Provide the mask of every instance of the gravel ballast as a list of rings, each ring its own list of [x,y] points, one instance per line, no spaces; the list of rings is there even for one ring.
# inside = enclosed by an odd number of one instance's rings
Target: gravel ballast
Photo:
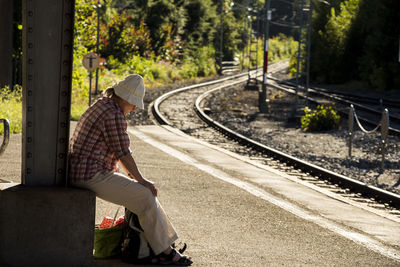
[[[274,91],[270,96],[270,114],[260,113],[258,107],[258,92],[239,87],[235,87],[221,91],[209,98],[207,105],[211,108],[210,116],[227,127],[263,144],[298,158],[335,172],[377,187],[400,194],[400,138],[395,136],[389,136],[387,141],[384,165],[385,170],[381,171],[382,158],[380,132],[366,134],[357,128],[353,134],[352,157],[349,158],[347,118],[342,118],[338,129],[321,132],[307,132],[302,130],[299,118],[294,118],[290,115],[292,106],[294,102],[294,97]]]

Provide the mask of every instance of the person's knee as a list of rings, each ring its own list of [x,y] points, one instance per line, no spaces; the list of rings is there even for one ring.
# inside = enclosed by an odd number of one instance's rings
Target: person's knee
[[[157,207],[156,199],[154,195],[153,195],[151,191],[146,188],[143,193],[142,196],[142,202],[143,212]]]
[[[156,200],[156,198],[151,191],[146,188],[145,191],[144,198],[147,203],[149,203],[154,204]]]

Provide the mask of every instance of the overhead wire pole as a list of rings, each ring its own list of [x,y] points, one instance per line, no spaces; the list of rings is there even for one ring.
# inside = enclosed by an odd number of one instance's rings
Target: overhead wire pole
[[[250,11],[247,17],[247,27],[248,25],[247,32],[248,36],[247,45],[247,49],[248,65],[247,69],[248,73],[248,84],[251,78],[250,72],[251,70],[251,62],[250,58],[251,52],[251,36],[252,38],[251,31],[252,25],[251,20],[251,16]]]
[[[241,68],[243,71],[245,67],[244,66],[245,55],[247,40],[247,14],[249,11],[249,5],[247,1],[245,1],[246,12],[245,15],[243,22],[243,36],[242,40],[243,44],[242,55],[242,64]],[[246,45],[245,43],[246,41]]]
[[[266,18],[265,27],[264,52],[264,60],[263,73],[263,77],[262,90],[259,96],[259,109],[261,113],[265,113],[269,112],[269,108],[267,96],[267,81],[268,61],[269,39],[269,26],[271,18],[270,4],[271,0],[265,0],[264,13],[265,11]]]
[[[312,13],[312,0],[301,0],[300,12],[299,33],[297,62],[296,73],[296,102],[293,108],[292,112],[292,116],[297,116],[298,112],[303,110],[308,104],[308,97],[309,77],[310,59],[311,35]],[[305,97],[305,100],[300,101],[300,93],[303,93]]]
[[[400,36],[399,38],[399,57],[398,60],[400,64]]]
[[[223,24],[224,10],[223,6],[224,4],[223,0],[221,0],[220,3],[220,11],[221,15],[220,20],[220,33],[219,48],[218,65],[219,69],[218,70],[219,74],[222,74],[222,69],[223,51]]]
[[[97,10],[97,33],[96,48],[96,52],[99,56],[99,34],[100,22],[99,16],[100,18],[99,12],[100,6],[101,8],[100,1],[101,0],[98,0],[97,3],[96,12]],[[96,72],[95,90],[95,95],[99,94],[98,93],[98,84],[99,74],[99,70],[97,67]]]
[[[306,92],[307,106],[309,101],[308,99],[309,95],[308,87],[309,89],[310,77],[310,67],[311,47],[311,39],[312,21],[312,17],[313,7],[312,0],[309,3],[308,19],[307,34],[307,57],[306,70],[307,74],[306,79]]]
[[[242,55],[242,65],[241,67],[243,71],[244,68],[244,64],[245,54],[246,46],[247,45],[243,44]],[[243,34],[246,34],[247,32],[246,25],[247,27],[247,14],[246,16],[243,23]],[[247,40],[247,38],[245,35],[243,39],[242,37],[242,40],[243,42]]]
[[[248,75],[248,79],[247,83],[250,87],[253,83],[257,86],[258,82],[257,78],[258,72],[257,74],[258,68],[258,34],[260,31],[259,27],[260,25],[259,15],[258,13],[250,12],[249,21],[250,25],[249,30],[249,54],[248,56],[249,60]],[[253,22],[256,22],[254,26]]]

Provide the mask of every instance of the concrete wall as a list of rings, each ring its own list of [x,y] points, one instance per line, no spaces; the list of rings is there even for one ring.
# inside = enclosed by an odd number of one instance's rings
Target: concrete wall
[[[0,266],[92,266],[95,208],[95,194],[89,191],[73,188],[51,187],[30,187],[3,182],[0,186]]]

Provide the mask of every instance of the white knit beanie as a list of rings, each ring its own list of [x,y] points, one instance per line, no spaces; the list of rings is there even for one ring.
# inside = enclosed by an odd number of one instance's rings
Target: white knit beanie
[[[143,77],[137,74],[133,74],[128,76],[113,86],[116,95],[120,97],[125,100],[131,104],[136,106],[141,109],[144,109],[144,105],[143,100],[145,94],[145,90]]]

